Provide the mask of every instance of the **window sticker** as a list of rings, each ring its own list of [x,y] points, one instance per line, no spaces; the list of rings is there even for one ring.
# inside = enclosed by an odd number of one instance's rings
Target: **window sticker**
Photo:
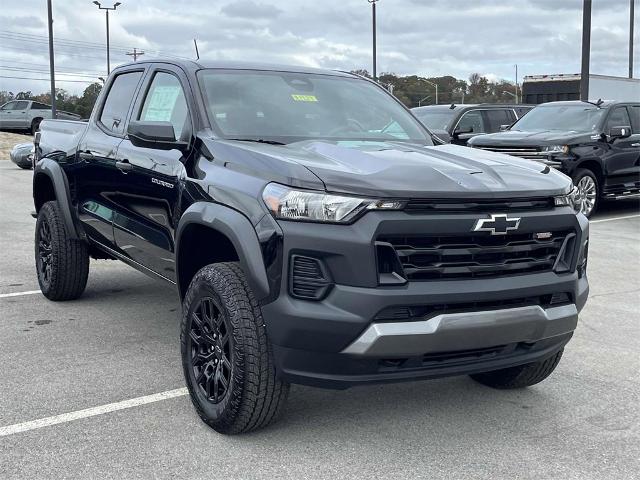
[[[291,97],[292,97],[294,101],[307,102],[316,102],[318,101],[315,95],[308,95],[292,94]]]
[[[172,114],[178,97],[181,93],[181,86],[158,86],[154,88],[150,98],[146,107],[144,118],[145,121],[171,121]]]

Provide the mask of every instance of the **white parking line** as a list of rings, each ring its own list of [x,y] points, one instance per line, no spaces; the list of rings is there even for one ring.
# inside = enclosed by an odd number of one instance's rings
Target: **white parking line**
[[[188,394],[187,388],[181,388],[172,390],[99,406],[35,420],[11,425],[0,428],[0,437],[7,436],[31,430],[39,429],[49,426],[68,422],[130,408],[173,398],[184,396]]]
[[[597,220],[590,221],[591,225],[592,224],[611,221],[620,220],[631,218],[640,217],[640,214],[633,214],[635,215],[631,215],[619,217],[614,217]]]
[[[0,298],[16,297],[17,296],[29,295],[38,294],[42,292],[39,290],[33,290],[35,291],[30,291],[18,292],[12,293],[0,294]]]

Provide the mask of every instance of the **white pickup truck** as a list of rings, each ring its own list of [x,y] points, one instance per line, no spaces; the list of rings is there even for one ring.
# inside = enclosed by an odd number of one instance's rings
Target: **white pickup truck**
[[[29,100],[15,100],[6,103],[0,107],[0,129],[25,130],[30,130],[33,135],[38,130],[40,123],[43,119],[52,119],[51,106],[43,103]],[[80,116],[72,113],[57,111],[57,118],[69,120],[80,120]]]

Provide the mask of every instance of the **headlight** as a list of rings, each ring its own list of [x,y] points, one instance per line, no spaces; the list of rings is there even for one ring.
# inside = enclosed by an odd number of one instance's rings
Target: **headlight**
[[[573,186],[571,190],[568,194],[554,197],[555,206],[569,206],[573,208],[576,213],[580,213],[581,207],[577,190],[577,187]]]
[[[568,154],[569,152],[569,146],[567,145],[549,145],[551,146],[546,146],[542,148],[542,152],[549,153],[559,153]]]
[[[263,200],[268,208],[276,218],[288,220],[341,223],[349,223],[359,216],[358,215],[367,210],[398,210],[404,207],[404,202],[370,199],[330,194],[317,191],[296,190],[279,184],[271,183],[263,191]]]

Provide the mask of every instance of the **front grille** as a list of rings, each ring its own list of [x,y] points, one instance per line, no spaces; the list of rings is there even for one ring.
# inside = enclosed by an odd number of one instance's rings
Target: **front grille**
[[[563,259],[570,258],[573,252],[562,247],[566,240],[571,240],[575,235],[570,230],[550,232],[549,238],[536,239],[533,233],[513,234],[501,236],[479,235],[415,236],[387,236],[378,238],[378,243],[388,243],[394,248],[399,259],[405,279],[412,281],[446,279],[491,277],[551,271],[560,253]]]
[[[419,214],[423,214],[433,212],[477,212],[488,213],[498,211],[504,212],[519,211],[536,211],[554,209],[554,199],[551,197],[539,197],[541,198],[505,199],[496,199],[462,200],[454,199],[450,200],[442,199],[414,199],[409,201],[405,208],[406,213]]]
[[[526,147],[492,146],[478,146],[474,148],[476,148],[505,154],[522,158],[532,159],[537,160],[541,159],[546,158],[546,153],[540,151],[540,147],[530,146],[532,147]]]

